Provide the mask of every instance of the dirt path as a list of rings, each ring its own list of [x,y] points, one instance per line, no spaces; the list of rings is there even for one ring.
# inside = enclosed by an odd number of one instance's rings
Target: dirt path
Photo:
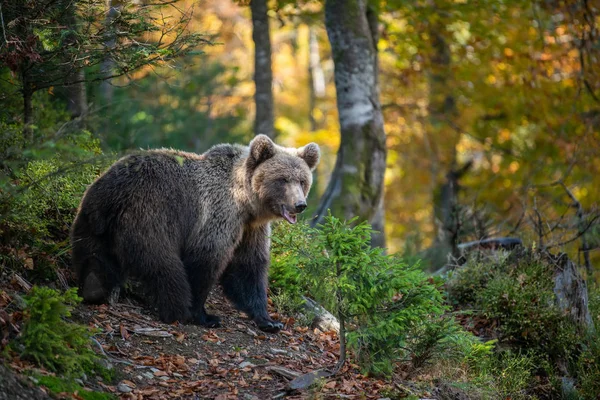
[[[330,398],[382,398],[381,391],[385,386],[383,382],[361,376],[356,366],[348,365],[342,375],[327,381],[310,393],[290,393],[285,391],[286,384],[292,375],[334,365],[338,358],[339,346],[335,333],[325,333],[294,325],[293,319],[279,318],[288,324],[279,334],[266,334],[258,330],[252,321],[232,308],[219,292],[209,298],[208,309],[222,318],[222,328],[208,329],[192,325],[162,324],[147,309],[129,301],[111,306],[80,306],[76,315],[80,321],[103,330],[95,338],[117,371],[118,383],[110,385],[100,382],[96,388],[114,393],[124,399],[208,398],[213,399],[247,399],[306,398],[318,392]]]

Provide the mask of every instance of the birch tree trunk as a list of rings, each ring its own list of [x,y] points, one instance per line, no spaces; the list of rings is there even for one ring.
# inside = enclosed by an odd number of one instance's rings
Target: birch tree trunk
[[[254,129],[255,134],[264,134],[274,139],[274,120],[272,82],[271,48],[268,15],[267,0],[251,0],[250,6],[252,17],[253,32],[252,36],[255,44],[255,69],[254,73],[255,87],[255,101],[256,111]]]
[[[386,150],[385,135],[379,97],[378,79],[377,36],[377,14],[369,9],[366,0],[327,0],[325,7],[325,23],[332,51],[335,68],[335,80],[341,136],[341,142],[332,176],[318,209],[316,223],[320,221],[330,208],[333,215],[347,219],[357,216],[362,220],[366,220],[382,233],[372,236],[372,246],[385,247],[384,226],[383,197],[384,174],[386,167]]]

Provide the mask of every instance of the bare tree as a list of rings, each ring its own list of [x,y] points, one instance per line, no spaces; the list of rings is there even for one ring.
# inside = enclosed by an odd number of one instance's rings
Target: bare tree
[[[384,179],[387,155],[384,129],[379,97],[377,43],[378,39],[377,26],[377,13],[368,5],[366,0],[327,0],[325,7],[325,23],[332,50],[335,69],[335,80],[341,136],[341,142],[331,179],[320,203],[316,223],[326,215],[329,208],[335,216],[346,218],[357,216],[362,220],[368,220],[380,233],[372,237],[372,246],[385,246],[383,201]]]
[[[254,129],[255,134],[264,134],[274,139],[274,109],[272,85],[271,47],[268,14],[267,0],[251,0],[250,5],[252,17],[253,33],[253,40],[255,44],[255,69],[254,73],[255,87],[255,101],[256,111]]]

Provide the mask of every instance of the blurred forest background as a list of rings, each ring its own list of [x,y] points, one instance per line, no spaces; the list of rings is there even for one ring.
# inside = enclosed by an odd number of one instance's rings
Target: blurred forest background
[[[390,0],[370,4],[376,21],[379,95],[378,106],[383,118],[386,157],[384,185],[385,231],[389,251],[418,254],[428,249],[440,249],[433,259],[442,264],[448,249],[458,242],[501,236],[516,236],[541,247],[565,249],[583,264],[584,251],[591,265],[600,258],[597,204],[600,194],[599,174],[600,75],[598,60],[598,13],[591,1],[435,1],[407,2]],[[341,138],[334,78],[334,58],[324,22],[325,7],[321,1],[272,1],[253,13],[249,5],[228,1],[177,1],[162,7],[112,0],[108,14],[103,1],[78,1],[77,13],[58,0],[41,10],[37,1],[3,1],[1,109],[3,172],[14,162],[56,143],[69,132],[84,128],[106,153],[120,153],[129,149],[165,146],[200,152],[219,142],[247,142],[258,131],[270,134],[284,145],[299,146],[313,140],[322,146],[323,154],[311,200],[313,215],[332,175]],[[258,90],[273,98],[260,106],[255,128],[253,16],[268,21],[266,49],[273,60],[256,70]],[[346,210],[344,217],[360,214],[382,229],[370,212]],[[31,135],[17,141],[24,123]],[[23,111],[24,96],[31,109]],[[357,160],[372,169],[381,167]],[[256,51],[262,51],[263,36]]]
[[[541,247],[566,249],[583,263],[583,250],[593,262],[599,259],[600,234],[596,220],[599,195],[600,75],[598,60],[598,14],[591,2],[575,1],[442,1],[406,2],[391,0],[370,4],[378,23],[376,27],[379,89],[387,160],[385,164],[385,232],[389,251],[416,254],[433,247],[444,253],[453,243],[506,235],[518,236]],[[163,7],[113,0],[108,14],[103,1],[81,0],[76,7],[87,10],[80,16],[65,15],[65,2],[55,1],[41,11],[36,1],[4,1],[1,83],[2,158],[5,169],[23,149],[33,152],[77,129],[85,128],[105,152],[123,152],[129,149],[165,146],[200,152],[219,142],[247,142],[254,135],[255,103],[253,22],[250,6],[230,1],[177,1]],[[324,21],[324,7],[321,1],[279,1],[271,1],[253,15],[268,21],[266,35],[272,57],[272,102],[257,120],[256,130],[269,134],[284,145],[299,146],[313,140],[323,147],[323,155],[311,199],[314,206],[323,196],[334,167],[340,138],[334,77],[334,61]],[[15,138],[25,123],[32,134],[21,144]],[[269,96],[270,80],[264,81],[256,83]],[[24,95],[29,98],[31,110],[23,112]],[[258,69],[257,80],[268,70],[268,63]],[[68,29],[70,24],[84,27],[80,31]]]
[[[372,236],[372,243],[410,260],[422,259],[421,267],[433,273],[448,265],[449,255],[458,260],[466,242],[502,238],[492,247],[518,239],[531,249],[566,253],[579,266],[588,285],[594,288],[600,277],[600,4],[589,0],[435,0],[325,1],[141,0],[0,0],[0,229],[3,266],[25,266],[31,279],[56,279],[56,267],[69,269],[68,229],[84,189],[115,159],[131,149],[165,147],[201,152],[220,142],[248,143],[256,133],[265,133],[287,147],[317,142],[323,151],[304,219],[321,223],[329,208],[336,217],[347,219],[357,216],[385,234]]]

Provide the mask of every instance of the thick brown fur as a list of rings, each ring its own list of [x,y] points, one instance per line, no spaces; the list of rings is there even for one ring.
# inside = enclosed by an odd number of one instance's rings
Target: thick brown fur
[[[137,278],[155,299],[160,319],[167,323],[191,321],[207,326],[219,326],[219,318],[205,312],[205,301],[214,284],[219,281],[227,297],[242,311],[246,312],[262,330],[277,332],[282,326],[267,314],[267,279],[270,245],[270,221],[285,216],[291,223],[306,206],[305,200],[312,182],[311,171],[319,162],[319,148],[314,142],[300,149],[286,148],[276,145],[265,135],[257,135],[248,147],[224,144],[215,146],[202,155],[164,149],[142,152],[121,158],[92,184],[85,193],[72,228],[73,266],[78,277],[82,295],[88,302],[104,302],[113,290],[121,287],[129,275]]]

